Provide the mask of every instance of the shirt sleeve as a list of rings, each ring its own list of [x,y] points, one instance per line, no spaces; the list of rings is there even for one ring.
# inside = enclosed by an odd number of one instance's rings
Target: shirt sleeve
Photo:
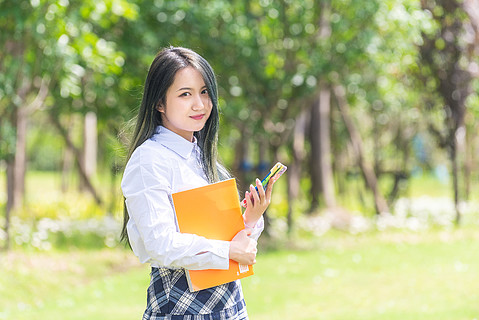
[[[190,270],[213,269],[229,269],[229,241],[211,240],[197,235],[180,233],[177,229],[175,215],[169,197],[171,193],[171,176],[167,166],[155,164],[147,166],[130,159],[132,163],[127,165],[122,182],[122,189],[130,220],[127,225],[128,236],[133,250],[142,263],[148,262],[167,267],[185,268]]]
[[[252,229],[252,232],[250,236],[249,237],[254,239],[257,241],[259,238],[261,234],[264,229],[264,219],[262,215],[261,218],[257,221],[255,225]],[[245,225],[246,227],[246,224]]]

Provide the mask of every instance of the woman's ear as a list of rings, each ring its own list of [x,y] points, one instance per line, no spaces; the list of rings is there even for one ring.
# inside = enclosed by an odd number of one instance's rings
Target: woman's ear
[[[165,111],[165,109],[162,103],[160,102],[159,102],[156,107],[156,108],[160,113],[164,113]]]

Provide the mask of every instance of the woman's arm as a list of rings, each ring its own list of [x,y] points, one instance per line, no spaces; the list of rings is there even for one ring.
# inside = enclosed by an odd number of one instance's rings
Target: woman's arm
[[[256,240],[251,238],[248,229],[244,229],[237,233],[230,243],[229,254],[230,259],[234,260],[241,264],[252,265],[256,263],[257,244]]]
[[[171,192],[171,174],[166,165],[154,165],[148,166],[131,160],[132,164],[126,167],[122,183],[122,188],[130,218],[127,227],[130,243],[134,252],[139,258],[142,263],[148,262],[167,267],[179,267],[193,270],[208,269],[227,269],[229,265],[230,241],[211,240],[192,234],[185,234],[178,232],[174,212],[168,196]]]

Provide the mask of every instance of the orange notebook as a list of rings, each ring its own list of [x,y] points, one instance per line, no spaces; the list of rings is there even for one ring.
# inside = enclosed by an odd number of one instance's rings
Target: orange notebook
[[[239,198],[235,179],[229,179],[220,182],[172,194],[172,197],[180,232],[196,234],[209,239],[230,241],[240,231],[244,228],[244,224],[241,211]],[[229,270],[212,269],[202,270],[187,270],[186,274],[188,281],[190,291],[197,291],[215,286],[253,275],[253,267],[250,265],[241,265],[235,261],[229,260]]]

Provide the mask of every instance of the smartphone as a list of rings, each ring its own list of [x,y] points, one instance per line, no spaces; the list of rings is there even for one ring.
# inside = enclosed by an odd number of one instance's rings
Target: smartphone
[[[261,183],[263,187],[264,191],[267,187],[268,183],[272,177],[273,178],[278,179],[287,169],[287,167],[278,161],[271,169],[267,175],[262,179]],[[247,204],[246,198],[244,198],[241,203],[242,206],[246,208]],[[256,191],[258,191],[258,187],[255,187]]]

